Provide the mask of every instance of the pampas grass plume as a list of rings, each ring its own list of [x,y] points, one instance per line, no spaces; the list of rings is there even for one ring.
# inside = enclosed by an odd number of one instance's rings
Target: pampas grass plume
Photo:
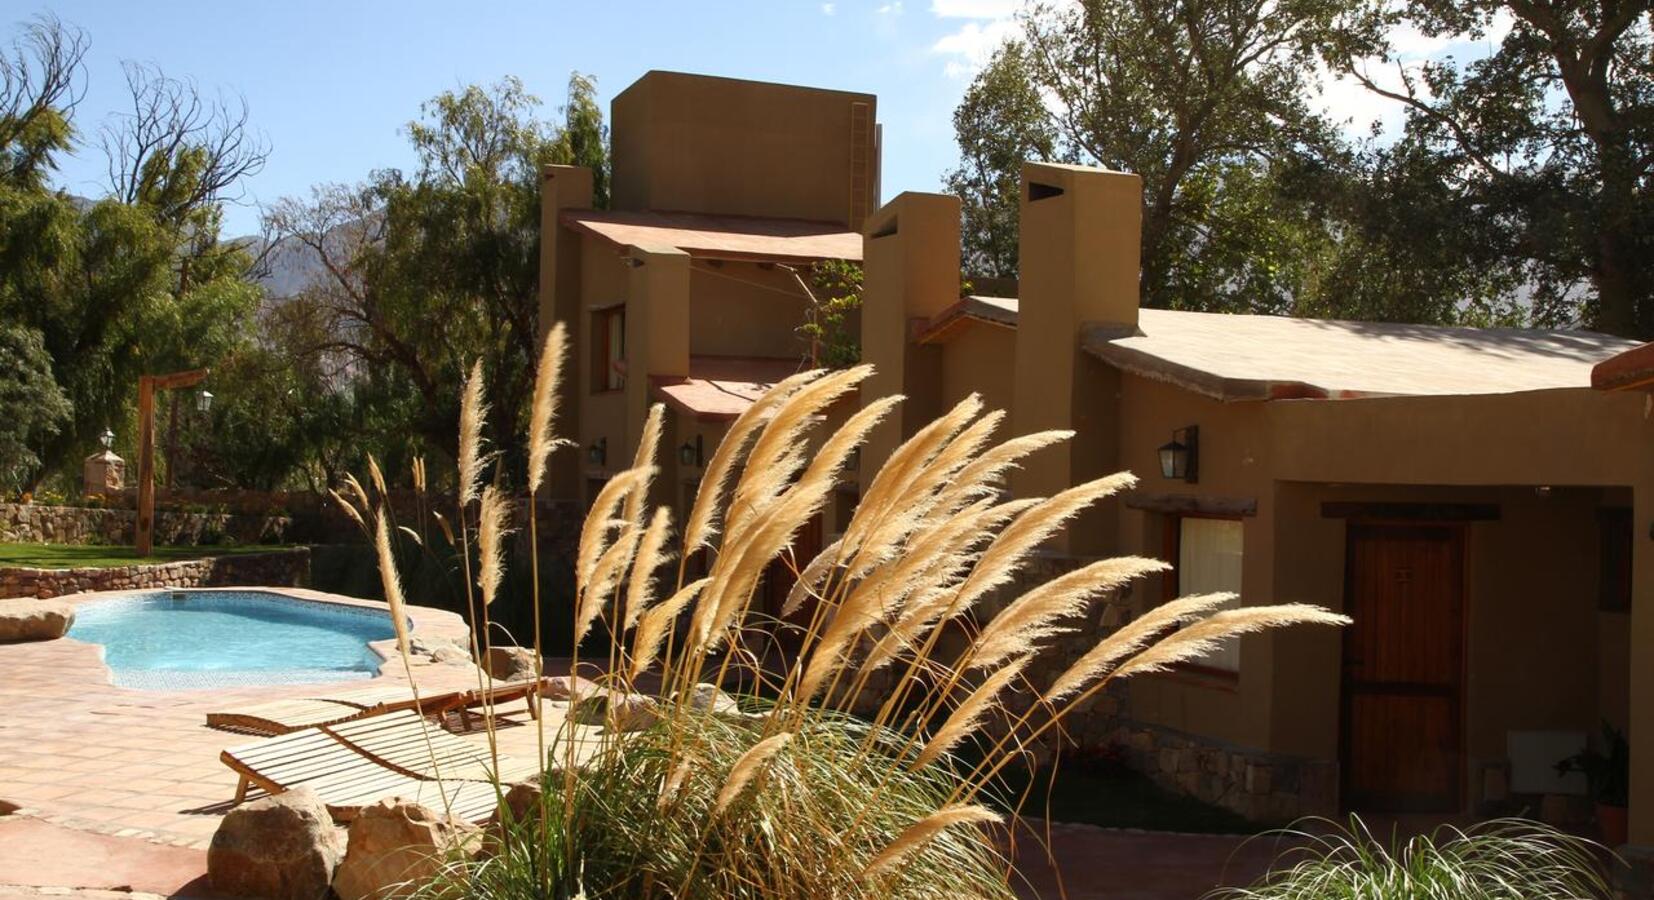
[[[905,830],[879,853],[863,870],[863,878],[871,878],[920,848],[948,828],[961,825],[978,825],[1002,822],[999,814],[978,805],[952,805],[943,808],[919,821]]]
[[[529,420],[528,439],[528,488],[531,493],[536,493],[542,485],[549,456],[558,444],[553,433],[562,365],[567,353],[567,339],[564,324],[558,321],[547,335],[538,365]]]
[[[781,732],[756,743],[738,758],[715,800],[713,814],[720,815],[738,798],[747,785],[763,771],[766,765],[794,736],[789,732]]]

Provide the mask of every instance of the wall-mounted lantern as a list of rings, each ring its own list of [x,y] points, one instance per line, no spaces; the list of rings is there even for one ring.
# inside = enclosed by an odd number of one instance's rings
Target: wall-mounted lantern
[[[697,434],[692,441],[687,441],[678,448],[678,456],[680,464],[687,468],[700,468],[703,464],[703,435]]]
[[[1192,484],[1198,481],[1198,426],[1190,426],[1174,430],[1172,440],[1158,448],[1162,476],[1167,479],[1182,480]]]
[[[606,437],[599,437],[588,447],[587,452],[588,462],[594,466],[602,466],[606,464],[607,446]]]
[[[214,394],[209,391],[202,390],[198,396],[196,403],[198,411],[203,414],[210,412],[214,399]]]
[[[108,451],[112,451],[116,437],[115,433],[107,427],[100,436],[100,442],[104,449]]]

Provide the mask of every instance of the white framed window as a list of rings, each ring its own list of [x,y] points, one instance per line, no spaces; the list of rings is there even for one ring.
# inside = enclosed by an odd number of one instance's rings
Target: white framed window
[[[1223,592],[1240,594],[1242,583],[1242,568],[1244,545],[1242,520],[1180,516],[1170,530],[1176,545],[1174,555],[1177,596]],[[1240,640],[1235,637],[1194,662],[1196,666],[1228,672],[1238,672],[1240,667]],[[1241,601],[1237,598],[1231,606],[1239,606]]]

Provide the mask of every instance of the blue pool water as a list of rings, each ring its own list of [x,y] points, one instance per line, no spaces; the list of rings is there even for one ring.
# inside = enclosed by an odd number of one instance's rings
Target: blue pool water
[[[102,645],[114,684],[132,688],[166,690],[264,684],[288,684],[370,678],[382,662],[366,643],[395,636],[391,620],[385,612],[293,598],[263,591],[146,591],[79,606],[69,637]]]

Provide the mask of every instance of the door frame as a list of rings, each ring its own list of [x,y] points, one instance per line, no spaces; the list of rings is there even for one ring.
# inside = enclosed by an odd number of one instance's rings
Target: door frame
[[[1355,611],[1353,567],[1355,545],[1361,531],[1373,527],[1388,527],[1437,529],[1447,532],[1457,560],[1459,598],[1457,622],[1458,670],[1456,674],[1454,705],[1455,750],[1452,769],[1452,812],[1462,812],[1468,803],[1468,704],[1470,592],[1470,567],[1468,557],[1470,519],[1447,520],[1389,516],[1373,517],[1356,516],[1346,519],[1343,600],[1343,613],[1351,616]],[[1346,663],[1353,629],[1345,629],[1340,644],[1338,749],[1340,810],[1350,811],[1350,753],[1352,749],[1350,738],[1350,678]]]

